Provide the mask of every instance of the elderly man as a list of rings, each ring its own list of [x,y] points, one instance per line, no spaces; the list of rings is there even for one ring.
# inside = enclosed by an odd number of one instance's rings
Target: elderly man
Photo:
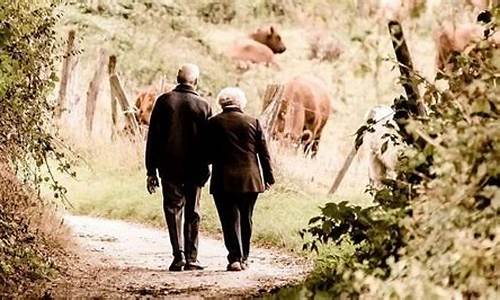
[[[211,114],[211,109],[208,103],[195,92],[199,75],[199,70],[197,66],[192,64],[184,64],[178,71],[177,79],[178,85],[171,91],[160,96],[156,101],[150,120],[146,150],[147,188],[150,193],[154,193],[159,184],[157,177],[157,170],[160,176],[163,195],[163,206],[174,258],[169,268],[170,271],[192,270],[200,270],[204,268],[197,260],[199,221],[200,223],[199,205],[200,191],[210,175],[202,150],[201,132],[207,126],[207,121]]]
[[[226,88],[219,93],[218,99],[223,111],[209,120],[206,137],[209,160],[212,164],[212,174],[210,191],[214,198],[222,226],[225,246],[229,250],[227,271],[240,271],[248,268],[248,260],[252,230],[252,214],[258,195],[275,183],[269,154],[263,132],[257,119],[243,113],[246,102],[244,92],[237,88]]]

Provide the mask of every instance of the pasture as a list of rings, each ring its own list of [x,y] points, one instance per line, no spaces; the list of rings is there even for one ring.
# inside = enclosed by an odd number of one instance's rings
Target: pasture
[[[131,142],[126,136],[111,140],[111,116],[110,93],[106,78],[100,84],[92,133],[83,127],[86,95],[89,81],[102,63],[98,58],[100,52],[117,56],[117,71],[129,102],[133,103],[140,89],[164,80],[174,84],[177,67],[186,61],[198,64],[201,70],[200,93],[219,111],[214,99],[220,89],[227,86],[240,86],[250,99],[246,111],[256,117],[261,113],[263,94],[268,84],[281,83],[296,75],[311,74],[323,79],[331,93],[333,110],[322,136],[317,157],[313,159],[305,158],[275,144],[270,145],[279,181],[274,188],[260,197],[255,214],[255,240],[261,244],[284,247],[295,250],[300,249],[302,242],[297,233],[318,210],[319,206],[332,200],[327,194],[335,176],[352,146],[356,130],[363,122],[366,112],[375,105],[391,103],[402,91],[391,42],[384,19],[377,14],[360,15],[355,1],[307,1],[300,5],[287,1],[247,3],[243,1],[195,1],[191,3],[172,1],[73,1],[65,7],[60,27],[61,39],[71,29],[76,31],[78,52],[70,86],[68,110],[63,114],[61,132],[81,157],[76,163],[77,179],[62,179],[75,213],[133,220],[164,227],[160,195],[148,196],[145,187],[145,172],[143,160],[144,143],[141,139]],[[443,1],[440,7],[428,6],[419,10],[415,17],[405,17],[402,23],[416,69],[431,82],[434,76],[435,47],[432,38],[433,27],[441,20],[452,18],[458,20],[470,14],[472,8],[463,6],[466,10],[459,12],[454,6],[455,1]],[[275,25],[287,47],[285,52],[275,57],[280,69],[256,64],[244,73],[224,54],[234,41],[258,28],[270,24]],[[369,196],[364,193],[368,183],[366,156],[360,151],[333,200],[344,200],[363,205],[369,205]],[[219,224],[212,200],[205,189],[202,201],[203,229],[210,233],[219,233]],[[119,124],[123,126],[123,116]]]
[[[187,1],[168,0],[15,0],[0,4],[0,229],[0,298],[44,298],[267,297],[274,299],[497,299],[499,294],[500,214],[500,1],[496,0],[211,0]],[[252,249],[247,261],[248,225],[241,225],[240,254],[233,257],[227,232],[223,242],[217,213],[206,185],[202,193],[199,263],[194,261],[196,249],[189,242],[190,230],[186,230],[185,256],[174,241],[171,246],[163,217],[161,192],[149,196],[146,191],[145,149],[148,114],[158,93],[174,86],[178,67],[186,62],[200,65],[197,90],[218,114],[217,95],[222,88],[237,86],[248,95],[247,113],[259,118],[268,141],[276,184],[260,196],[253,218]],[[254,161],[252,145],[239,142],[261,137],[258,124],[244,122],[258,131],[254,138],[232,127],[241,118],[229,97],[222,97],[229,110],[223,117],[231,130],[225,137],[218,128],[209,128],[210,145],[178,150],[196,154],[192,162],[158,160],[182,173],[184,165],[197,172],[197,161],[206,150],[219,166],[223,155]],[[231,188],[248,183],[261,189],[258,168],[243,165],[234,182],[227,174],[236,171],[223,165],[223,178]],[[191,127],[178,133],[178,122],[164,133],[154,120],[151,133],[175,148],[190,139]],[[180,109],[183,118],[188,104],[177,99],[177,92],[158,108],[158,118],[170,121],[169,113]],[[271,183],[267,150],[256,140],[267,183]],[[194,84],[198,67],[183,67],[184,79]],[[196,228],[196,215],[189,212],[185,221]],[[151,150],[148,146],[148,169],[152,175]],[[148,189],[157,184],[154,177],[148,176]],[[338,173],[345,177],[338,188]],[[217,127],[218,118],[208,122]],[[301,150],[310,146],[307,156]]]

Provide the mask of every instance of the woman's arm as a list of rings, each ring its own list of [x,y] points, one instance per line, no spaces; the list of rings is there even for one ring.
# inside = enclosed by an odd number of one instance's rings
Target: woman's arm
[[[214,127],[213,121],[207,120],[201,134],[202,138],[203,159],[204,161],[207,165],[212,164],[214,159],[213,154],[214,156],[214,150],[213,148],[215,136],[213,127]]]

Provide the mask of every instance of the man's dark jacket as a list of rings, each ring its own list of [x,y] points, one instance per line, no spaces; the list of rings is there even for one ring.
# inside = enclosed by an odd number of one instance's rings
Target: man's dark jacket
[[[209,104],[197,94],[195,90],[189,85],[180,84],[172,91],[162,95],[157,100],[151,115],[146,148],[146,167],[148,176],[156,175],[157,169],[161,178],[170,182],[179,184],[190,183],[202,186],[208,178],[209,173],[202,147],[202,136],[207,124],[208,119],[211,115],[211,109]]]
[[[254,192],[259,193],[265,191],[265,184],[274,184],[274,179],[271,162],[264,135],[261,127],[257,119],[247,115],[243,114],[239,108],[226,108],[223,112],[209,119],[206,137],[206,146],[209,162],[212,163],[212,174],[210,188],[211,194],[224,193],[243,193]]]

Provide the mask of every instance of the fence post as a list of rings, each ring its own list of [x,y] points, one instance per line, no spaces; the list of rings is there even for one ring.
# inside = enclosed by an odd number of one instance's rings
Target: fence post
[[[409,107],[409,112],[414,115],[419,115],[421,116],[426,114],[424,106],[420,99],[418,88],[412,77],[414,70],[410,53],[404,37],[402,27],[400,23],[396,21],[389,21],[388,26],[393,46],[398,63],[401,76],[401,82],[407,96]],[[352,162],[357,152],[357,148],[353,146],[343,165],[335,178],[334,182],[329,191],[330,196],[331,195],[336,192]]]
[[[111,112],[111,118],[112,122],[111,127],[111,140],[114,140],[116,138],[117,130],[117,123],[118,119],[117,110],[117,102],[116,97],[114,97],[113,89],[111,87],[111,80],[110,83],[110,90]],[[114,73],[115,75],[116,63],[116,57],[115,55],[111,55],[110,57],[109,55],[108,68],[108,73],[109,79]]]
[[[391,37],[392,43],[398,63],[401,76],[401,82],[408,99],[410,112],[415,115],[425,115],[425,109],[420,99],[418,88],[416,82],[412,79],[412,74],[414,71],[413,65],[410,53],[405,40],[401,24],[397,21],[389,21],[388,26]]]
[[[66,97],[68,84],[71,71],[70,68],[71,63],[73,54],[72,53],[74,49],[75,34],[75,30],[69,30],[68,37],[65,52],[63,58],[63,62],[62,67],[60,84],[57,103],[54,113],[56,118],[60,118],[64,109],[66,101]]]
[[[330,189],[328,194],[332,195],[336,192],[349,168],[357,153],[357,149],[353,146],[349,154],[346,158],[334,181]]]
[[[271,84],[266,87],[263,99],[263,111],[261,115],[261,119],[263,120],[263,125],[265,128],[268,139],[274,133],[276,121],[282,104],[282,98],[284,90],[284,85],[280,84]]]
[[[87,99],[85,115],[86,115],[86,125],[89,136],[90,136],[93,128],[93,122],[95,113],[96,105],[97,100],[104,71],[106,52],[104,49],[100,49],[97,63],[96,70],[91,81],[90,80],[89,87],[87,93]]]
[[[125,115],[125,119],[128,127],[131,128],[132,132],[134,136],[140,136],[139,126],[135,118],[133,109],[130,105],[124,92],[117,74],[116,73],[116,60],[117,60],[115,55],[111,55],[109,59],[109,66],[108,66],[110,86],[111,90],[111,97],[117,101]]]

